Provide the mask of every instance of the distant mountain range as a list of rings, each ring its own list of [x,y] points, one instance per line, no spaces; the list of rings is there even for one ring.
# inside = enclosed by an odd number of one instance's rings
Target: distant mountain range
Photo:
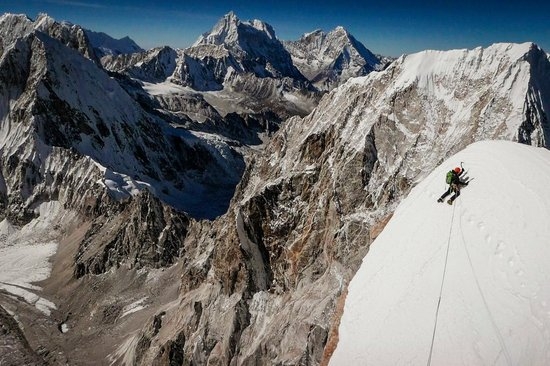
[[[94,50],[97,57],[101,59],[103,56],[110,55],[130,54],[134,53],[143,52],[145,51],[140,47],[130,38],[126,37],[119,39],[115,39],[108,35],[102,32],[96,32],[85,29],[85,33],[89,40]]]
[[[287,79],[300,85],[307,81],[313,84],[321,91],[328,90],[355,76],[362,76],[374,70],[381,70],[384,65],[380,58],[374,55],[343,28],[339,27],[327,35],[320,31],[306,35],[296,42],[281,42],[276,36],[274,29],[267,23],[257,20],[242,22],[233,12],[226,14],[209,32],[202,34],[190,48],[176,52],[168,62],[173,63],[178,59],[176,70],[168,67],[166,75],[155,75],[158,82],[159,77],[169,78],[172,82],[191,87],[196,90],[220,90],[225,88],[226,83],[233,89],[247,82],[243,75],[252,75],[256,78]],[[129,60],[125,63],[115,58],[110,58],[104,61],[104,65],[110,70],[125,72],[129,69],[135,70],[136,64],[142,65],[136,56],[133,61]],[[286,82],[286,88],[296,88]],[[156,64],[162,64],[161,59]]]

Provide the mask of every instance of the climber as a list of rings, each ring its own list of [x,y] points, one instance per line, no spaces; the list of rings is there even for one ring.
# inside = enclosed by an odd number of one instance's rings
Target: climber
[[[454,193],[447,202],[450,205],[452,205],[454,200],[460,195],[460,190],[462,186],[468,185],[468,181],[463,181],[459,178],[465,172],[463,168],[457,167],[447,173],[446,178],[446,183],[449,184],[449,188],[447,190],[438,200],[438,202],[443,202],[445,197],[449,195],[450,193]]]

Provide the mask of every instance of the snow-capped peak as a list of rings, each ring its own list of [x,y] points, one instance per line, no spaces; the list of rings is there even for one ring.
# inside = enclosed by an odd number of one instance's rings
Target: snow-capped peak
[[[221,66],[216,68],[222,70],[224,79],[228,66],[232,66],[232,70],[239,70],[239,72],[252,73],[261,77],[290,77],[299,81],[304,81],[304,78],[292,63],[291,55],[285,49],[283,45],[277,38],[273,29],[270,25],[259,20],[244,22],[240,21],[234,13],[230,12],[220,19],[210,32],[204,34],[197,40],[193,46],[186,50],[187,54],[202,59],[209,57],[219,60],[224,59]]]
[[[291,53],[293,62],[302,73],[320,89],[332,89],[352,77],[363,76],[374,70],[382,69],[382,61],[358,41],[341,25],[328,33],[318,30],[305,34],[297,41],[284,42],[284,46]]]
[[[334,30],[333,31],[333,32],[339,34],[337,33],[342,33],[346,35],[349,35],[349,32],[342,26],[336,26]]]
[[[35,24],[35,28],[38,29],[45,29],[49,27],[55,23],[55,19],[45,13],[39,13],[37,17],[34,22]],[[63,21],[61,24],[64,25]]]
[[[263,35],[272,40],[276,39],[275,33],[272,27],[268,24],[262,21],[256,19],[251,21],[243,22],[237,17],[235,13],[231,11],[219,20],[210,32],[206,32],[200,36],[193,46],[206,45],[234,45],[240,43],[247,33],[254,33],[254,30],[260,32],[256,37]]]
[[[237,37],[237,28],[240,23],[239,19],[233,11],[231,11],[220,19],[214,26],[210,32],[203,33],[192,46],[197,46],[205,44],[220,45],[229,40],[235,40]]]
[[[322,29],[317,29],[311,32],[304,33],[301,38],[307,38],[311,37],[324,33]]]
[[[411,191],[409,195],[399,206],[384,230],[372,245],[359,270],[351,282],[339,331],[339,342],[330,365],[372,364],[377,365],[393,365],[428,364],[439,365],[549,365],[550,325],[550,272],[549,227],[546,220],[550,215],[550,197],[545,193],[550,183],[550,150],[505,141],[483,141],[472,144],[443,163]],[[435,202],[446,188],[444,182],[445,172],[464,161],[467,175],[472,180],[452,206]]]

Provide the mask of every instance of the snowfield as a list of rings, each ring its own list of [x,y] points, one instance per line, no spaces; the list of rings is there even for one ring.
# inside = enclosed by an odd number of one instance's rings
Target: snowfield
[[[0,291],[4,290],[13,295],[21,298],[38,309],[46,315],[50,315],[51,310],[57,308],[54,303],[40,296],[41,288],[33,283],[49,278],[51,270],[50,258],[56,253],[58,243],[48,237],[54,233],[53,222],[64,212],[59,202],[51,202],[40,204],[37,210],[40,216],[21,228],[14,227],[6,220],[0,221]]]
[[[550,151],[506,141],[484,141],[475,143],[444,162],[415,187],[400,205],[385,229],[375,241],[351,283],[339,329],[339,343],[330,361],[332,365],[550,365],[550,212]],[[452,206],[435,201],[446,189],[444,173],[463,162],[469,177],[473,179]]]

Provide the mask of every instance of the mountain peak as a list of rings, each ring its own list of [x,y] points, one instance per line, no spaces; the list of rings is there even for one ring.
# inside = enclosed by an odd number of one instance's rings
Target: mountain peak
[[[32,21],[27,15],[23,14],[7,13],[5,13],[0,16],[0,22],[5,21],[8,19],[19,19],[21,20]]]
[[[271,25],[257,19],[245,22],[243,22],[237,17],[235,13],[231,11],[222,17],[210,31],[202,34],[192,46],[196,46],[208,44],[211,45],[233,45],[241,43],[243,37],[250,36],[256,32],[255,37],[266,37],[275,41],[276,38],[275,33]]]
[[[323,90],[329,90],[339,85],[351,77],[363,76],[374,70],[381,69],[381,60],[358,41],[341,25],[328,33],[318,30],[305,34],[297,41],[284,42],[285,48],[291,53],[294,63],[299,70],[303,74],[319,88]]]
[[[347,35],[349,34],[347,30],[342,26],[338,26],[331,32],[333,32],[337,34],[343,34]]]
[[[232,22],[238,22],[240,21],[235,12],[234,11],[230,11],[226,14],[225,14],[223,18],[228,20]]]
[[[233,63],[233,69],[242,71],[246,73],[251,72],[261,77],[290,77],[304,82],[304,78],[292,63],[291,56],[277,38],[271,25],[259,20],[255,20],[244,22],[240,21],[232,11],[220,19],[210,32],[204,33],[188,50],[190,54],[197,50],[204,57],[206,52],[212,57],[219,60],[222,53],[226,58],[229,54],[230,61],[224,61],[224,64]],[[219,49],[204,46],[218,46],[226,51],[221,53]]]
[[[115,39],[108,35],[102,32],[96,32],[86,29],[84,30],[98,58],[102,58],[104,56],[109,55],[130,54],[145,51],[140,47],[128,36],[120,39]]]
[[[317,29],[313,31],[312,32],[304,33],[301,38],[306,38],[312,36],[318,35],[320,34],[324,34],[323,30],[321,29]]]
[[[34,22],[36,28],[39,29],[44,29],[48,27],[49,27],[57,21],[54,18],[50,16],[46,13],[39,13],[37,17]]]
[[[234,12],[232,11],[225,15],[220,19],[218,21],[210,31],[202,34],[193,45],[194,46],[202,45],[206,44],[215,45],[219,45],[223,44],[228,41],[232,41],[236,38],[237,28],[241,22]]]

